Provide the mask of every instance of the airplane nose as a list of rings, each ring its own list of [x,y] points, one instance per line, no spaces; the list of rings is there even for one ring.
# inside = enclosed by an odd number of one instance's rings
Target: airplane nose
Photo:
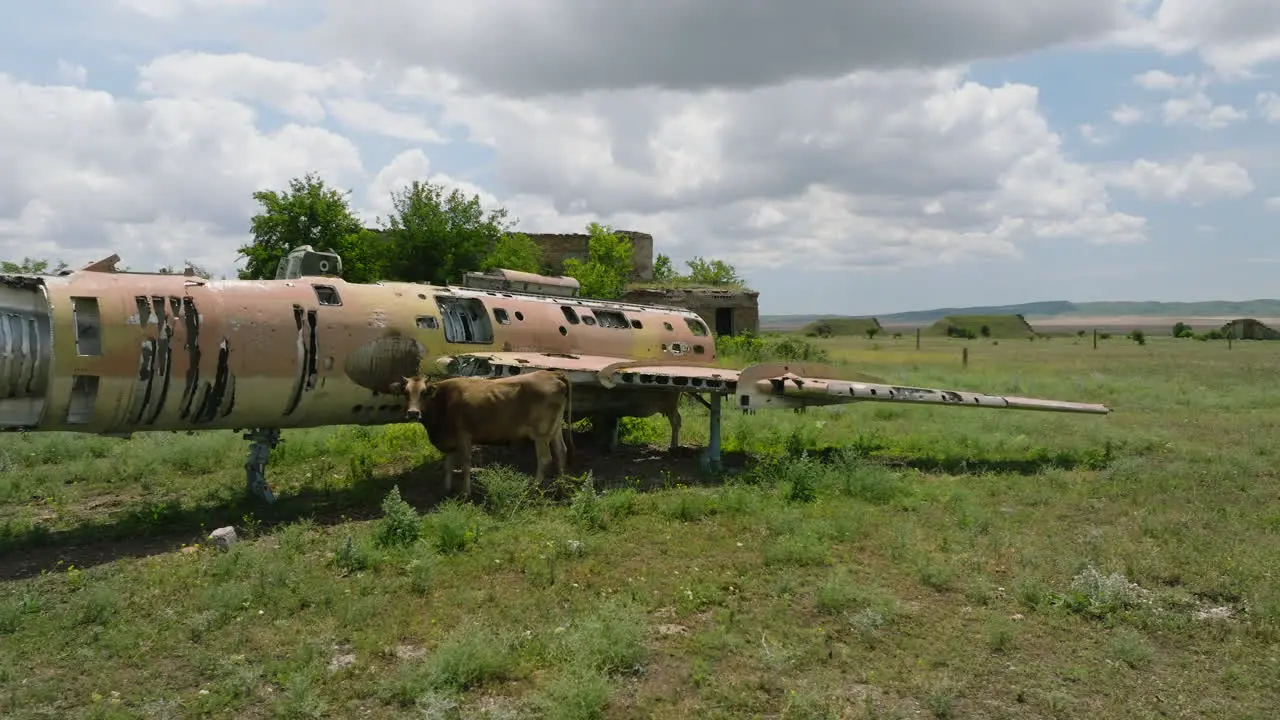
[[[406,415],[407,419],[412,420],[416,420],[420,419],[420,412],[417,410],[407,410]]]

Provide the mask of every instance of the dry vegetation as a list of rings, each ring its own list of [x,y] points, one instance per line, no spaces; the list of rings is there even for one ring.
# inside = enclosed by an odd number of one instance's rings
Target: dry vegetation
[[[1107,341],[992,342],[904,338],[814,340],[835,358],[906,383],[1105,402],[1117,410],[1109,418],[872,404],[799,413],[726,414],[725,442],[735,473],[716,481],[697,475],[691,450],[673,461],[635,446],[665,444],[667,427],[659,417],[627,424],[630,448],[612,463],[586,455],[558,497],[540,498],[498,453],[475,481],[483,496],[474,506],[439,499],[436,458],[416,425],[289,432],[268,469],[281,503],[267,510],[241,500],[244,442],[232,433],[142,436],[132,441],[49,435],[10,435],[0,461],[0,713],[9,718],[338,717],[1060,718],[1271,717],[1280,673],[1280,593],[1274,572],[1280,537],[1274,440],[1280,409],[1270,342]],[[193,544],[222,524],[234,524],[244,539],[228,552]],[[705,410],[686,409],[685,443],[705,444]],[[961,370],[959,346],[970,346],[970,366]]]

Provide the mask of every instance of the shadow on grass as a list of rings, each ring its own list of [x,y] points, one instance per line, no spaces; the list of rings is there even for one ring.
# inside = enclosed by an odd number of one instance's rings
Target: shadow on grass
[[[1072,470],[1101,470],[1109,466],[1114,457],[1111,447],[1093,451],[1036,449],[1021,457],[1005,458],[979,457],[951,452],[931,454],[926,453],[908,454],[886,447],[870,449],[845,446],[827,446],[808,451],[811,456],[823,463],[837,462],[846,457],[853,457],[866,461],[891,467],[908,468],[928,473],[942,473],[955,475],[976,474],[1009,474],[1034,475],[1049,469]]]
[[[65,530],[51,531],[40,525],[0,536],[0,580],[21,579],[72,565],[82,569],[122,559],[172,552],[183,545],[201,541],[215,528],[232,525],[240,532],[261,532],[305,518],[323,526],[380,517],[382,501],[393,486],[398,486],[403,498],[421,512],[428,512],[446,498],[442,477],[442,463],[436,461],[398,472],[377,474],[343,489],[305,489],[293,495],[281,495],[271,506],[243,494],[226,502],[191,506],[175,500],[135,508]],[[723,452],[721,474],[704,472],[699,461],[704,448],[683,446],[674,451],[644,446],[622,445],[612,454],[598,453],[592,444],[575,439],[575,452],[567,474],[579,477],[590,471],[596,489],[628,487],[646,491],[683,485],[717,485],[754,464],[745,452]],[[1019,458],[987,458],[951,453],[905,455],[871,441],[807,450],[809,456],[825,464],[851,460],[949,474],[1013,473],[1034,474],[1048,468],[1075,469],[1101,469],[1110,463],[1111,451],[1052,451],[1039,449]],[[473,469],[502,464],[530,474],[533,469],[533,452],[531,447],[480,447],[473,453]],[[482,502],[485,493],[473,474],[473,501]],[[454,493],[460,492],[460,482],[455,481]]]
[[[185,504],[175,499],[132,508],[64,530],[50,531],[44,526],[26,528],[0,536],[0,580],[21,579],[73,565],[83,569],[125,558],[143,557],[175,551],[183,545],[203,541],[214,528],[232,525],[243,535],[246,531],[263,532],[307,517],[321,527],[380,517],[381,503],[393,486],[399,487],[402,498],[421,512],[428,512],[446,498],[442,462],[436,461],[398,472],[380,472],[340,490],[305,489],[292,495],[277,494],[276,502],[269,505],[243,493],[228,501],[197,505]],[[677,482],[693,485],[720,482],[719,476],[700,471],[699,459],[703,448],[681,447],[674,452],[624,444],[611,454],[601,454],[575,440],[575,453],[567,474],[576,477],[591,471],[596,488],[629,486],[644,490],[673,486]],[[483,502],[483,488],[477,480],[476,469],[501,463],[532,475],[534,454],[531,447],[479,447],[473,454],[473,502]],[[747,464],[746,453],[724,453],[723,466],[730,474]],[[454,479],[453,495],[461,493],[460,479]],[[550,473],[546,485],[552,486]]]

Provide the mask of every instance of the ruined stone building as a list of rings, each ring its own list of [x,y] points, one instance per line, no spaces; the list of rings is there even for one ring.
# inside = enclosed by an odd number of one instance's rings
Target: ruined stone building
[[[573,258],[586,262],[589,255],[589,235],[585,233],[529,233],[524,233],[543,249],[543,259],[551,273],[560,275],[563,271],[563,264],[566,259]],[[652,235],[637,231],[615,230],[615,234],[629,238],[634,248],[632,281],[652,281],[654,251]]]
[[[757,333],[759,328],[758,292],[749,289],[692,286],[680,287],[636,286],[629,289],[622,299],[627,302],[684,308],[696,312],[716,335],[735,335],[745,331]]]
[[[675,287],[652,284],[653,275],[654,247],[652,235],[643,232],[615,230],[631,240],[634,247],[632,285],[622,299],[627,302],[669,306],[688,309],[698,314],[713,332],[719,335],[733,335],[744,331],[759,332],[758,292],[735,288],[688,286]],[[563,273],[563,261],[571,257],[586,261],[588,255],[589,235],[585,233],[524,233],[543,248],[543,259],[552,274]]]

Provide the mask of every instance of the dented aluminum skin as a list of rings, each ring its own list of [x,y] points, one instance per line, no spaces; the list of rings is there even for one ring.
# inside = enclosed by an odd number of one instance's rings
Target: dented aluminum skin
[[[390,383],[415,374],[501,376],[539,367],[565,370],[585,392],[574,392],[574,417],[625,410],[626,398],[671,391],[703,393],[718,396],[733,395],[736,407],[747,410],[876,401],[1103,414],[1111,412],[1103,405],[993,396],[950,390],[901,387],[827,365],[759,364],[740,370],[715,367],[715,341],[698,315],[689,310],[491,289],[393,282],[357,284],[322,275],[266,280],[209,280],[183,275],[115,272],[115,256],[62,276],[0,276],[0,429],[80,432],[126,436],[134,432],[303,427],[403,422],[404,398],[386,393]]]

